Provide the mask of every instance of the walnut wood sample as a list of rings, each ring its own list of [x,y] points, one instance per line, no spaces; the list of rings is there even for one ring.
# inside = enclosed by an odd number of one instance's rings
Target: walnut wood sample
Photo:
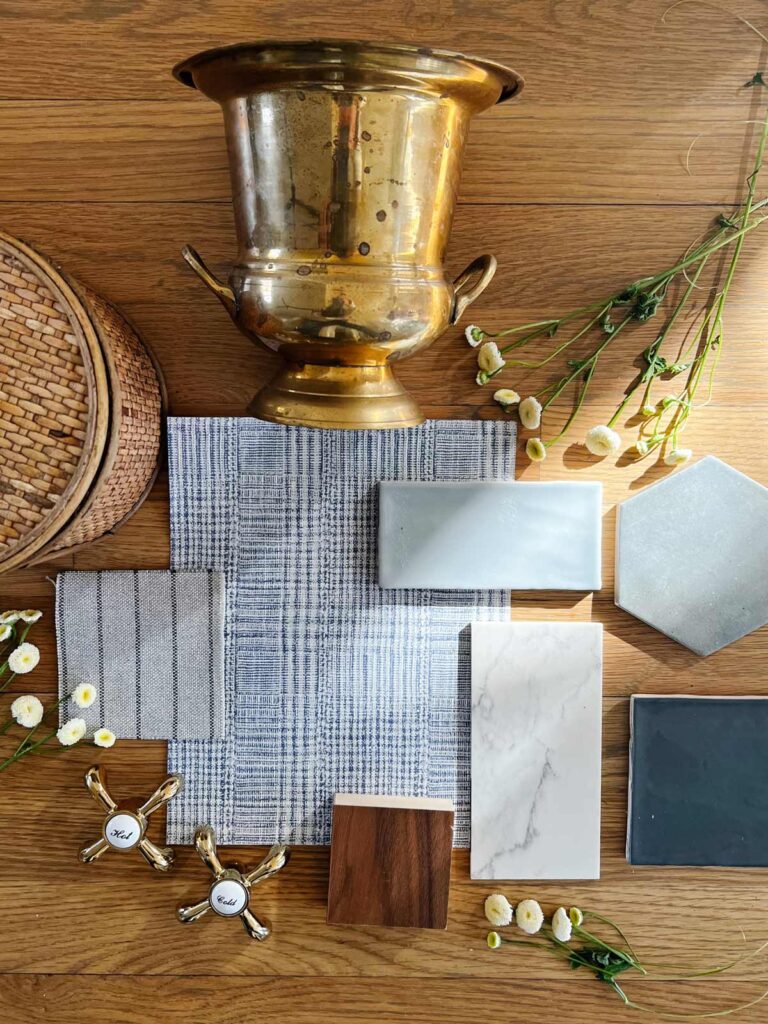
[[[337,795],[334,804],[327,919],[330,924],[358,924],[426,928],[446,928],[454,815],[451,800],[439,800]]]

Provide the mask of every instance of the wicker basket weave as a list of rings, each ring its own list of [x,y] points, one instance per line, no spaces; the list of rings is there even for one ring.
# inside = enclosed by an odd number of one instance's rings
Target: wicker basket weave
[[[27,245],[0,232],[0,571],[69,551],[112,531],[140,505],[156,474],[160,449],[164,391],[157,368],[137,334],[116,310],[102,298],[72,279]]]

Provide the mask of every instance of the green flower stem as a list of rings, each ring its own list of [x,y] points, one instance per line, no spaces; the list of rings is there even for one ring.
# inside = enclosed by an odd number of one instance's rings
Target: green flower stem
[[[581,409],[590,383],[598,362],[598,357],[596,357],[587,372],[576,403],[562,430],[555,437],[542,442],[546,448],[560,440],[567,432],[576,418]]]
[[[0,685],[0,694],[6,691],[16,677],[17,673],[11,673],[2,685]]]
[[[629,999],[617,983],[613,981],[612,985],[624,1004],[629,1008],[643,1012],[651,1013],[663,1019],[682,1020],[689,1020],[726,1017],[732,1014],[749,1008],[758,1004],[768,996],[768,990],[749,1002],[722,1010],[697,1013],[680,1013],[661,1010],[651,1007],[638,1004]]]
[[[29,746],[32,738],[42,725],[47,724],[46,720],[51,711],[58,709],[62,703],[69,699],[69,695],[65,695],[57,700],[54,704],[45,709],[41,720],[36,726],[32,727],[22,740],[17,749],[16,753],[20,753],[24,748]]]
[[[634,955],[616,948],[612,946],[580,926],[575,926],[573,930],[576,935],[606,950],[623,959],[630,964],[644,976],[647,972]]]
[[[24,643],[34,623],[27,623],[20,637],[14,647],[14,649]],[[17,673],[12,673],[10,677],[0,687],[0,693],[4,692],[10,684]],[[9,665],[9,659],[7,659],[0,666],[0,678],[3,676]]]
[[[565,342],[560,345],[541,362],[536,363],[513,360],[509,361],[509,365],[532,369],[539,369],[546,365],[592,329],[596,326],[605,314],[611,311],[612,306],[610,303],[600,308],[595,316],[584,325],[578,332]]]
[[[595,360],[596,360],[621,331],[633,320],[631,312],[616,326],[615,330],[602,341],[585,360],[581,361],[573,370],[558,381],[536,393],[537,398],[542,397],[554,387],[553,392],[547,400],[541,404],[543,413],[559,396],[565,388]]]
[[[612,928],[619,936],[626,946],[628,951],[635,960],[640,962],[628,938],[622,929],[611,919],[596,912],[584,909],[583,914],[585,918],[592,918]]]
[[[0,773],[21,758],[33,752],[42,746],[56,735],[55,730],[41,739],[32,746],[27,748],[20,752],[18,751],[5,760],[0,763]]]

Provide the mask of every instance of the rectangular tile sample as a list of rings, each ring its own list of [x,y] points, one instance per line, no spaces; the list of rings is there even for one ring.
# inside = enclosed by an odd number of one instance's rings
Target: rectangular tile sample
[[[542,880],[599,878],[600,862],[601,731],[602,719],[602,625],[595,623],[520,622],[516,623],[473,623],[471,640],[472,684],[471,877],[475,879]]]
[[[479,588],[593,590],[601,588],[601,484],[589,482],[440,482],[384,481],[379,484],[378,580],[382,588],[469,589]]]
[[[660,865],[737,867],[768,866],[768,761],[765,744],[768,733],[768,698],[657,696],[633,696],[631,702],[631,725],[627,860],[634,865]]]
[[[454,814],[453,803],[449,799],[396,797],[337,794],[334,800],[327,917],[328,923],[445,929],[447,921]]]

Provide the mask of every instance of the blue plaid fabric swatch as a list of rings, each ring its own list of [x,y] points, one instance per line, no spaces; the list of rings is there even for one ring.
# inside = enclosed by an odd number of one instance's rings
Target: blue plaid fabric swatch
[[[170,418],[168,428],[172,562],[175,569],[211,569],[225,572],[227,592],[225,630],[225,740],[172,742],[169,746],[169,769],[185,776],[184,792],[169,805],[168,841],[190,842],[196,825],[211,823],[221,843],[329,843],[334,792],[446,797],[456,801],[456,845],[468,845],[470,732],[469,622],[508,618],[508,591],[383,591],[376,582],[377,482],[384,479],[448,480],[513,478],[516,428],[511,421],[431,421],[419,427],[387,431],[339,431],[286,427],[245,418],[209,419]]]

